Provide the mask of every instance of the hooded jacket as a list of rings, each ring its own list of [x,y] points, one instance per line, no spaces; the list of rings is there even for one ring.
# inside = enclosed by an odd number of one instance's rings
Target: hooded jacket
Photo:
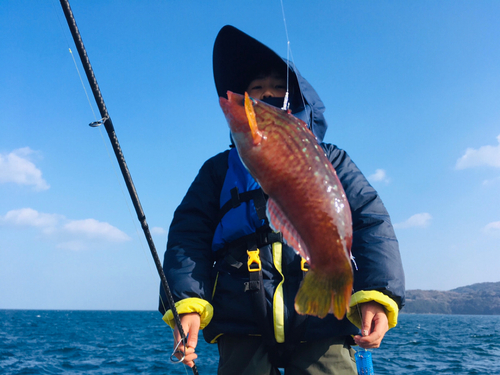
[[[307,123],[335,169],[347,196],[352,214],[353,228],[353,243],[351,251],[355,261],[353,294],[350,307],[373,300],[383,304],[388,315],[390,328],[396,325],[398,312],[404,304],[404,275],[397,241],[388,213],[377,193],[345,152],[334,145],[322,143],[328,125],[323,115],[324,105],[316,92],[291,63],[287,63],[266,46],[231,26],[224,26],[218,35],[214,47],[214,77],[219,96],[225,96],[228,90],[242,93],[256,72],[262,69],[262,61],[276,69],[289,69],[291,86],[291,112]],[[241,265],[246,259],[231,255],[230,261],[217,255],[213,247],[214,237],[220,229],[222,207],[227,199],[228,176],[231,184],[235,174],[248,174],[251,189],[257,184],[243,167],[236,162],[237,154],[235,149],[222,152],[205,162],[175,213],[169,232],[164,261],[164,269],[179,313],[198,312],[201,316],[203,333],[207,342],[215,342],[221,334],[262,334],[255,316],[253,302],[243,288],[250,278],[247,268]],[[285,342],[295,328],[294,323],[298,320],[294,307],[294,299],[303,276],[300,256],[291,248],[279,242],[260,247],[267,325],[272,329],[277,343]],[[341,321],[330,315],[323,319],[308,316],[299,340],[304,341],[357,334],[360,326],[360,315],[356,308],[351,308],[350,313]],[[161,301],[167,301],[161,290],[160,311],[167,323],[173,326],[173,315]],[[245,217],[241,222],[249,222]]]

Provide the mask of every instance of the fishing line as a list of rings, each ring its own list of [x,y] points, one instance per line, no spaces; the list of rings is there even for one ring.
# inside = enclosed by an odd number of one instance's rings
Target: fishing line
[[[96,121],[97,123],[97,117],[96,115],[89,96],[82,77],[79,70],[78,66],[72,51],[70,45],[69,41],[58,12],[56,7],[53,2],[51,2],[54,12],[56,15],[62,34],[63,35],[70,54],[72,58],[73,62],[79,78],[84,92],[93,115],[95,123]]]
[[[287,23],[285,15],[283,0],[280,0],[285,33],[287,41],[287,58],[286,62],[287,66],[287,77],[286,79],[287,83],[287,87],[283,105],[282,110],[288,110],[290,105],[289,101],[290,71],[290,58],[295,67],[295,63],[292,51],[287,27]],[[305,99],[299,86],[299,91],[302,103],[305,109]],[[299,85],[298,81],[296,85]]]
[[[359,347],[361,348],[355,352],[355,358],[358,375],[374,375],[373,367],[372,358],[371,352],[364,348]],[[365,336],[368,335],[368,331],[364,327],[361,311],[355,291],[353,290],[354,294],[353,295],[356,309],[358,313],[360,321],[361,331],[361,336]],[[355,262],[352,253],[351,255],[351,260],[354,264],[357,271],[358,268]]]
[[[280,0],[284,25],[287,42],[287,74],[286,81],[287,83],[286,92],[283,104],[282,110],[288,110],[289,106],[289,80],[290,82],[289,73],[290,67],[289,63],[290,59],[289,60],[290,52],[290,42],[288,33],[286,20],[283,2],[283,0]]]

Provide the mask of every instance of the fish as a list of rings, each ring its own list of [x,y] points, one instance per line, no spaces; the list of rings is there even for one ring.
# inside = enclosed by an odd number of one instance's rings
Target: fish
[[[351,262],[352,228],[352,218],[349,204],[344,190],[335,170],[312,132],[308,129],[307,124],[286,111],[267,104],[262,101],[228,91],[227,98],[221,97],[219,102],[230,128],[231,134],[241,160],[249,172],[269,197],[266,212],[271,227],[274,231],[281,232],[285,242],[303,257],[309,266],[295,298],[295,309],[299,314],[316,316],[323,318],[330,312],[338,319],[342,319],[349,308],[353,282],[353,272]]]

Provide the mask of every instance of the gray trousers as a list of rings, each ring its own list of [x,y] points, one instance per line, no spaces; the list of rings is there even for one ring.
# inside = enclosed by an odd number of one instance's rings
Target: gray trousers
[[[357,375],[357,370],[354,356],[355,352],[344,338],[329,338],[313,342],[301,343],[291,357],[289,362],[283,372],[287,375]],[[280,375],[279,370],[270,363],[268,354],[265,348],[261,337],[223,335],[218,340],[218,346],[220,358],[217,375]]]

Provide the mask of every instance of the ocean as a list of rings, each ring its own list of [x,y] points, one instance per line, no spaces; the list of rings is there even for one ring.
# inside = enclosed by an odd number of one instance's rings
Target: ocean
[[[170,328],[162,321],[159,313],[154,311],[92,311],[0,310],[0,374],[184,374],[192,374],[191,370],[182,365],[170,363],[169,359],[172,349],[172,336]],[[417,315],[401,314],[398,326],[387,333],[381,348],[372,351],[375,374],[412,374],[416,375],[445,374],[500,374],[500,316]],[[217,347],[200,340],[197,350],[199,357],[196,362],[200,375],[216,374],[217,364]]]

